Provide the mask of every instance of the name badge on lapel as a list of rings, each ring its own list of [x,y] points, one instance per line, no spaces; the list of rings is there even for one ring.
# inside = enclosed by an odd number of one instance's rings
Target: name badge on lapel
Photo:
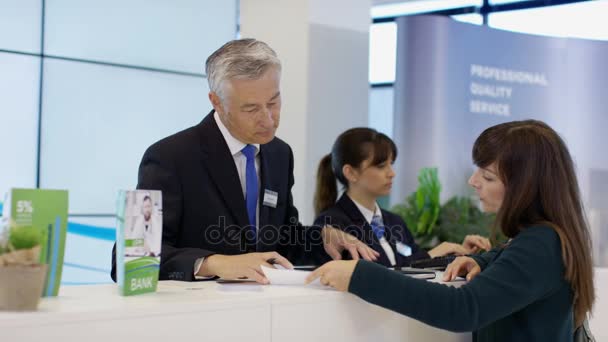
[[[396,245],[396,249],[398,253],[405,257],[408,257],[412,255],[412,251],[411,247],[401,242],[397,242]]]
[[[276,208],[278,199],[278,193],[267,189],[266,188],[264,192],[263,205],[268,206],[274,208]]]

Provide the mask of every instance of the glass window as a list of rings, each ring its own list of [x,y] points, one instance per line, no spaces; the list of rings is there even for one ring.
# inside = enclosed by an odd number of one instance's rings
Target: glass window
[[[394,88],[392,87],[375,87],[370,89],[369,114],[369,127],[373,128],[385,134],[391,138],[393,134],[394,95]]]
[[[372,6],[371,13],[372,18],[394,17],[403,15],[412,14],[435,11],[454,8],[473,6],[482,6],[482,0],[425,0],[423,1],[406,1],[398,3],[394,3]]]
[[[41,187],[67,189],[70,193],[70,214],[114,213],[116,196],[119,189],[132,189],[136,187],[138,167],[142,156],[148,146],[160,139],[199,123],[210,109],[207,98],[208,88],[206,79],[202,78],[68,61],[47,59],[44,68],[44,76],[41,157]]]
[[[10,187],[36,187],[38,137],[38,118],[40,59],[36,57],[7,53],[0,53],[0,202],[4,201],[4,195]]]
[[[552,6],[532,9],[493,13],[489,15],[488,21],[490,26],[495,28],[525,33],[563,37],[570,37],[603,40],[608,40],[608,25],[606,25],[606,18],[608,18],[608,0],[596,0],[557,6]]]
[[[528,0],[489,0],[489,2],[491,5],[495,5],[511,3],[526,1]]]
[[[111,265],[111,251],[115,240],[116,218],[112,217],[68,217],[68,231],[66,237],[66,245],[61,283],[63,285],[76,285],[110,283],[112,282],[110,275]]]
[[[182,0],[178,2],[172,1],[124,0],[56,0],[46,2],[45,41],[45,52],[51,55],[156,68],[203,74],[203,67],[205,59],[225,42],[236,37],[236,0]]]
[[[0,49],[17,51],[21,52],[40,53],[41,35],[41,14],[42,0],[0,0]]]
[[[370,83],[381,83],[394,82],[395,78],[396,58],[397,30],[397,24],[394,22],[375,24],[371,26],[370,31],[369,79]]]
[[[483,16],[477,13],[467,13],[469,14],[455,15],[454,15],[450,17],[457,21],[473,24],[480,25],[484,24],[483,23]]]

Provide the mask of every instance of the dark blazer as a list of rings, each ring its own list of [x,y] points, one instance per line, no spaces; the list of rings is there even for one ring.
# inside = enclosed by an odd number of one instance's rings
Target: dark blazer
[[[294,183],[293,170],[294,161],[292,151],[288,144],[276,137],[268,143],[260,146],[260,186],[258,243],[252,243],[244,233],[250,230],[245,201],[234,160],[214,118],[212,110],[200,124],[163,139],[149,147],[145,153],[140,164],[137,189],[162,190],[163,216],[163,231],[160,272],[159,278],[190,281],[194,279],[193,269],[196,259],[217,253],[231,255],[253,252],[276,251],[296,263],[308,263],[304,251],[303,238],[309,229],[299,225],[297,209],[293,205],[291,190]],[[275,207],[263,205],[264,189],[276,192],[279,196]],[[115,279],[115,260],[113,259],[111,278]]]
[[[355,236],[376,251],[380,253],[380,257],[377,262],[386,266],[391,266],[390,262],[379,241],[373,232],[372,228],[356,205],[345,192],[334,206],[321,213],[315,220],[315,225],[320,226],[328,224],[341,229]],[[385,210],[381,210],[383,221],[385,228],[385,236],[395,255],[396,266],[409,266],[412,261],[422,259],[430,258],[429,254],[424,250],[418,247],[411,233],[408,229],[405,223],[399,216]],[[405,257],[397,252],[396,247],[397,242],[403,243],[411,247],[412,253],[410,257]],[[343,255],[343,257],[348,257],[348,255]]]

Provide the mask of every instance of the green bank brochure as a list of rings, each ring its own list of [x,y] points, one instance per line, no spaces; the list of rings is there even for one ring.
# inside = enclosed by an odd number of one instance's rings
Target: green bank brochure
[[[123,190],[118,193],[117,214],[117,226],[116,235],[117,245],[116,249],[117,261],[117,280],[120,295],[127,296],[155,292],[157,287],[160,264],[160,258],[162,235],[162,196],[161,191],[149,190]]]

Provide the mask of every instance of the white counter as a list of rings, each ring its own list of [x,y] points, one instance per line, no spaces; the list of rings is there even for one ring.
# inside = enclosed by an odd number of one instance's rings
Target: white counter
[[[116,285],[62,286],[59,298],[43,298],[38,312],[26,313],[0,313],[0,334],[2,341],[77,341],[96,342],[119,341],[165,342],[169,341],[180,342],[194,338],[206,341],[314,341],[324,339],[341,341],[471,341],[471,334],[456,334],[440,330],[368,303],[351,294],[321,288],[232,284],[224,285],[213,282],[190,283],[169,281],[162,281],[157,293],[128,297],[118,296]]]

